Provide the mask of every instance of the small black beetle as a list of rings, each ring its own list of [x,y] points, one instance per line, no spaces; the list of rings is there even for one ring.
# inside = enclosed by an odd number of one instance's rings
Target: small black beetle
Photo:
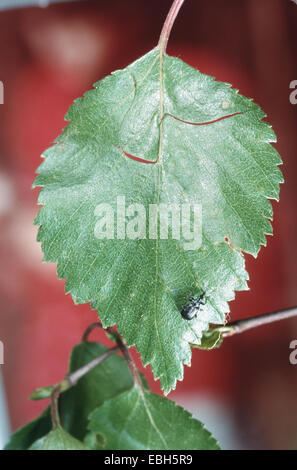
[[[191,297],[190,297],[189,301],[190,303],[186,306],[183,307],[181,313],[182,317],[187,320],[191,320],[196,317],[197,313],[199,312],[200,308],[201,305],[205,305],[206,301],[206,299],[204,299],[205,293],[204,291],[202,294],[195,298]]]

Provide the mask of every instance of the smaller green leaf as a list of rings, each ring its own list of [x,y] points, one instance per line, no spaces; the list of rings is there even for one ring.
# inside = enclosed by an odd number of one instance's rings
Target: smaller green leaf
[[[171,401],[147,391],[140,390],[138,386],[112,399],[107,401],[90,415],[89,427],[90,432],[85,439],[85,443],[95,450],[133,450],[200,450],[204,449],[211,450],[218,450],[219,446],[217,442],[198,420],[194,419],[188,412]]]
[[[225,335],[231,335],[234,331],[234,327],[230,324],[231,325],[219,326],[214,326],[210,327],[207,331],[203,332],[202,340],[200,345],[192,344],[192,347],[199,349],[206,350],[215,349],[213,348],[218,348],[222,345]]]
[[[42,438],[36,441],[28,450],[89,450],[84,444],[76,439],[68,433],[60,426]]]
[[[35,389],[33,393],[29,398],[30,399],[34,401],[42,400],[43,399],[47,399],[51,398],[52,393],[59,384],[59,389],[61,394],[62,393],[67,390],[68,390],[70,386],[68,381],[66,379],[57,384]]]
[[[4,450],[27,450],[32,444],[43,436],[50,432],[52,426],[51,425],[50,410],[48,407],[36,420],[32,421],[19,429],[14,433],[12,435],[7,445],[5,446]]]
[[[35,389],[33,393],[30,395],[29,399],[35,401],[46,399],[50,398],[53,391],[55,387],[55,385],[51,385],[53,386],[49,386]]]
[[[209,350],[220,347],[223,341],[223,338],[221,333],[220,328],[210,328],[210,329],[204,332],[203,331],[203,335],[201,339],[201,344],[199,345],[192,345],[193,347],[204,350]]]

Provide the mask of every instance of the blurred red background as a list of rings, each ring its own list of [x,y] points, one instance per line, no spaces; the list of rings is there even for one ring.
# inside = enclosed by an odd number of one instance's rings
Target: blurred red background
[[[42,9],[30,8],[0,12],[0,80],[4,83],[5,103],[0,106],[0,220],[1,236],[0,259],[2,268],[0,275],[0,339],[5,343],[5,365],[0,367],[3,372],[10,416],[13,430],[37,415],[45,404],[29,402],[27,398],[35,387],[56,383],[64,376],[71,347],[80,340],[84,328],[98,317],[87,305],[74,306],[70,297],[64,295],[64,283],[57,279],[55,266],[41,263],[42,255],[32,223],[37,212],[37,192],[30,189],[43,150],[49,146],[65,125],[64,116],[73,99],[92,87],[93,83],[112,71],[125,66],[156,45],[163,22],[172,0],[125,0],[102,0],[59,4]],[[176,55],[203,72],[230,83],[242,93],[253,98],[265,111],[278,137],[277,148],[285,162],[282,168],[286,182],[281,188],[280,204],[274,203],[274,237],[268,237],[268,247],[262,249],[258,258],[246,257],[250,278],[250,291],[238,294],[231,304],[232,320],[297,305],[297,212],[297,157],[297,106],[289,103],[290,82],[297,79],[296,53],[297,47],[297,6],[291,0],[231,0],[195,1],[187,0],[176,22],[167,52]],[[191,406],[203,396],[212,397],[209,403],[220,403],[230,419],[237,439],[233,447],[281,449],[297,447],[297,367],[289,363],[289,344],[297,335],[297,319],[264,327],[227,340],[220,349],[209,352],[193,351],[192,368],[185,368],[185,379],[169,397],[186,405],[188,401]],[[159,386],[146,368],[147,376],[154,391],[160,392]],[[103,340],[103,334],[96,332],[91,338]]]

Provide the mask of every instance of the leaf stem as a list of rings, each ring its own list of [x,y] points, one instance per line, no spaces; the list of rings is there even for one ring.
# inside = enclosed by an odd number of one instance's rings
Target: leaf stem
[[[126,361],[133,379],[135,385],[137,385],[140,389],[142,392],[143,387],[141,379],[137,368],[136,365],[131,356],[128,348],[125,341],[121,336],[122,335],[118,335],[117,339],[117,343]]]
[[[92,331],[99,328],[102,329],[102,325],[101,322],[95,322],[91,324],[86,328],[86,329],[82,337],[82,341],[85,342],[87,342],[90,334],[92,333]]]
[[[82,337],[83,341],[88,341],[88,336],[94,329],[99,328],[104,330],[107,334],[111,336],[113,340],[117,342],[117,347],[122,353],[126,361],[133,379],[135,385],[138,385],[142,391],[143,387],[142,382],[137,368],[131,356],[128,348],[124,339],[115,329],[111,327],[105,328],[103,327],[101,322],[96,322],[89,325],[86,330]]]
[[[174,0],[170,10],[165,21],[160,37],[158,45],[159,48],[161,53],[166,53],[167,46],[170,34],[175,21],[178,14],[185,0]]]
[[[223,333],[223,337],[227,337],[232,336],[235,334],[239,334],[253,328],[276,322],[286,319],[296,317],[297,315],[297,307],[290,308],[258,316],[237,321],[230,323],[225,326],[226,330]]]
[[[60,426],[60,418],[58,408],[58,402],[61,391],[61,389],[60,384],[58,384],[53,391],[51,395],[51,416],[53,429],[55,429]]]
[[[56,385],[51,395],[51,414],[53,429],[55,429],[60,426],[60,420],[58,406],[59,397],[62,392],[64,392],[77,384],[80,379],[106,359],[120,350],[119,346],[115,346],[115,347],[108,350],[88,363],[72,373],[66,375],[64,379],[60,383]]]

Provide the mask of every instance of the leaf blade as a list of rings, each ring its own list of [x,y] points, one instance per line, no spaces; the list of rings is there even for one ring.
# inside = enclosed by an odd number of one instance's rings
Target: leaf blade
[[[186,411],[171,401],[147,391],[142,394],[137,387],[105,403],[91,414],[89,426],[90,432],[86,439],[87,445],[93,445],[95,449],[114,450],[197,450],[218,450],[219,446],[217,442],[199,421],[195,419]],[[99,438],[97,446],[96,444],[97,434]]]
[[[200,344],[203,331],[207,331],[210,323],[223,324],[229,311],[228,302],[234,298],[234,292],[246,289],[248,277],[242,251],[256,255],[271,231],[272,208],[268,198],[277,198],[282,177],[278,168],[280,158],[269,142],[274,141],[275,136],[270,127],[262,121],[264,114],[257,105],[226,84],[213,80],[175,58],[160,55],[157,48],[136,62],[104,79],[71,107],[67,115],[70,122],[54,147],[48,150],[35,184],[43,187],[38,202],[43,205],[36,220],[46,261],[58,262],[58,276],[66,279],[66,292],[70,292],[76,303],[90,303],[98,312],[105,327],[116,324],[130,346],[136,345],[145,365],[151,364],[155,378],[160,378],[163,390],[168,393],[183,376],[183,364],[190,365],[191,356],[190,344]],[[114,208],[114,221],[120,214],[118,197],[125,197],[126,207],[136,202],[147,208],[153,204],[201,204],[203,211],[202,246],[197,250],[187,251],[182,240],[138,239],[96,240],[96,207],[101,201]],[[207,303],[196,319],[188,323],[180,315],[181,308],[196,291],[206,291]],[[197,123],[213,122],[208,125],[192,125],[182,121]],[[156,164],[140,163],[142,159]]]
[[[37,451],[44,450],[42,451],[55,450],[72,450],[70,451],[77,450],[89,450],[84,444],[76,439],[67,432],[61,427],[58,427],[45,436],[40,439],[32,444],[32,446],[27,450],[33,450]]]

